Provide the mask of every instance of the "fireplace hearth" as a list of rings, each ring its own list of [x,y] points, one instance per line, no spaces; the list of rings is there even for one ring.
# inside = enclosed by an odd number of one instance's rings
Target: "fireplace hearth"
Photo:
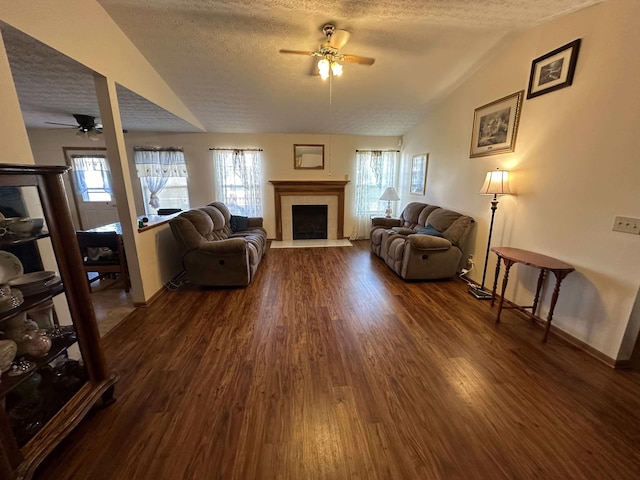
[[[327,239],[328,211],[327,205],[292,205],[292,231],[294,240],[319,239]]]

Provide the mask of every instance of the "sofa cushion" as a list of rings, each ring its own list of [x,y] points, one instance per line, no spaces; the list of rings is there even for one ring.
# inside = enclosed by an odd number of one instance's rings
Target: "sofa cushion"
[[[403,227],[413,229],[418,223],[419,216],[422,211],[427,205],[423,203],[417,202],[414,202],[407,204],[402,213],[400,219]]]
[[[396,233],[402,235],[407,235],[416,233],[415,229],[403,227],[393,227],[391,230]]]
[[[174,219],[176,225],[180,224],[179,232],[185,248],[188,250],[196,248],[203,242],[213,240],[212,234],[214,227],[213,221],[209,215],[200,209],[193,209],[184,212]]]
[[[460,245],[466,236],[466,235],[473,220],[469,217],[448,209],[438,208],[431,213],[426,222],[431,225],[439,231],[442,232],[442,236],[456,245]]]
[[[225,222],[223,228],[226,234],[230,235],[233,233],[231,229],[230,222],[231,214],[229,209],[224,203],[216,201],[217,202],[211,202],[206,206],[214,207],[219,210],[222,214],[224,218]]]
[[[475,222],[470,216],[462,215],[452,223],[447,230],[443,232],[443,236],[449,240],[456,245],[461,245],[471,230],[471,225]]]
[[[206,213],[211,219],[213,223],[213,230],[223,230],[225,223],[225,219],[221,212],[217,209],[213,207],[209,206],[205,206],[198,209]]]
[[[428,225],[414,233],[419,234],[424,234],[433,236],[442,237],[442,233],[429,224],[426,224]]]
[[[418,225],[422,226],[426,226],[428,224],[427,220],[429,216],[434,210],[439,209],[440,209],[440,207],[433,205],[429,205],[423,204],[424,207],[420,213],[418,217]]]
[[[427,224],[432,226],[439,231],[442,232],[446,231],[449,227],[456,219],[460,217],[460,214],[451,210],[440,208],[433,210],[427,219]]]

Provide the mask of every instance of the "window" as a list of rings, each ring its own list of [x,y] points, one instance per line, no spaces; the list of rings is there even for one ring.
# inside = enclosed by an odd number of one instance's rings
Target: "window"
[[[395,151],[356,151],[355,217],[354,229],[350,238],[355,239],[369,238],[369,234],[371,222],[371,217],[384,211],[387,203],[379,200],[386,187],[392,186],[396,187],[396,174],[398,162],[399,152]]]
[[[110,202],[112,199],[112,193],[109,167],[105,155],[72,155],[71,159],[74,176],[76,190],[79,197],[85,202]]]
[[[182,210],[189,210],[189,203],[187,177],[169,177],[165,185],[160,191],[155,194],[158,201],[158,208],[178,208]],[[140,178],[141,182],[145,206],[151,206],[151,198],[152,194],[145,179]],[[147,208],[144,209],[149,213]]]
[[[182,148],[134,147],[134,159],[143,194],[146,214],[152,214],[157,213],[151,209],[169,208],[178,208],[185,211],[189,206],[187,172],[184,154]]]
[[[252,149],[220,149],[215,151],[214,161],[215,165],[217,194],[220,201],[226,204],[233,215],[254,216],[262,216],[261,177],[261,159],[260,150]]]

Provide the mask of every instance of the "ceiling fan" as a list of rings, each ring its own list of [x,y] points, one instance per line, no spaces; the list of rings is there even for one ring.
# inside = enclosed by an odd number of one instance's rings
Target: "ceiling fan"
[[[288,54],[295,54],[316,57],[320,57],[317,66],[320,76],[324,79],[328,78],[330,74],[337,76],[342,75],[342,62],[371,66],[376,59],[341,53],[340,50],[348,41],[350,37],[350,33],[345,30],[336,29],[334,24],[327,24],[322,27],[322,31],[326,38],[326,41],[322,43],[316,51],[305,51],[281,49],[279,53]]]
[[[48,124],[66,126],[77,130],[76,136],[87,136],[90,140],[97,141],[98,139],[98,134],[102,134],[102,124],[96,123],[95,121],[95,117],[88,115],[72,114],[76,121],[77,125],[53,122],[44,122]]]

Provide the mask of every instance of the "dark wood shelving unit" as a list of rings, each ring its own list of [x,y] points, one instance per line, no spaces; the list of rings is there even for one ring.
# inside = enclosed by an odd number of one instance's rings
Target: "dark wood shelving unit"
[[[3,323],[60,295],[65,296],[73,326],[65,326],[65,334],[52,339],[51,348],[45,357],[38,358],[25,355],[24,359],[35,365],[21,375],[12,376],[6,371],[0,378],[0,478],[10,480],[29,480],[38,466],[97,403],[112,404],[114,387],[117,377],[108,370],[100,342],[100,338],[86,278],[64,187],[63,177],[70,168],[62,166],[47,166],[0,164],[0,187],[35,187],[48,230],[28,238],[5,236],[0,241],[0,249],[31,257],[20,260],[30,264],[35,272],[43,268],[37,241],[47,239],[51,242],[61,282],[38,294],[24,297],[24,302],[12,310],[0,312],[0,331]],[[56,395],[43,395],[42,415],[38,419],[39,423],[30,431],[22,431],[15,425],[21,425],[11,413],[22,389],[39,387],[40,380],[48,387],[47,393],[54,390],[43,381],[47,373],[51,378],[52,372],[62,376],[63,383],[55,384]],[[79,348],[80,360],[70,359],[68,352],[76,343]],[[62,372],[68,366],[75,369],[67,378]],[[34,248],[22,248],[31,244]],[[33,387],[29,383],[38,383]]]

